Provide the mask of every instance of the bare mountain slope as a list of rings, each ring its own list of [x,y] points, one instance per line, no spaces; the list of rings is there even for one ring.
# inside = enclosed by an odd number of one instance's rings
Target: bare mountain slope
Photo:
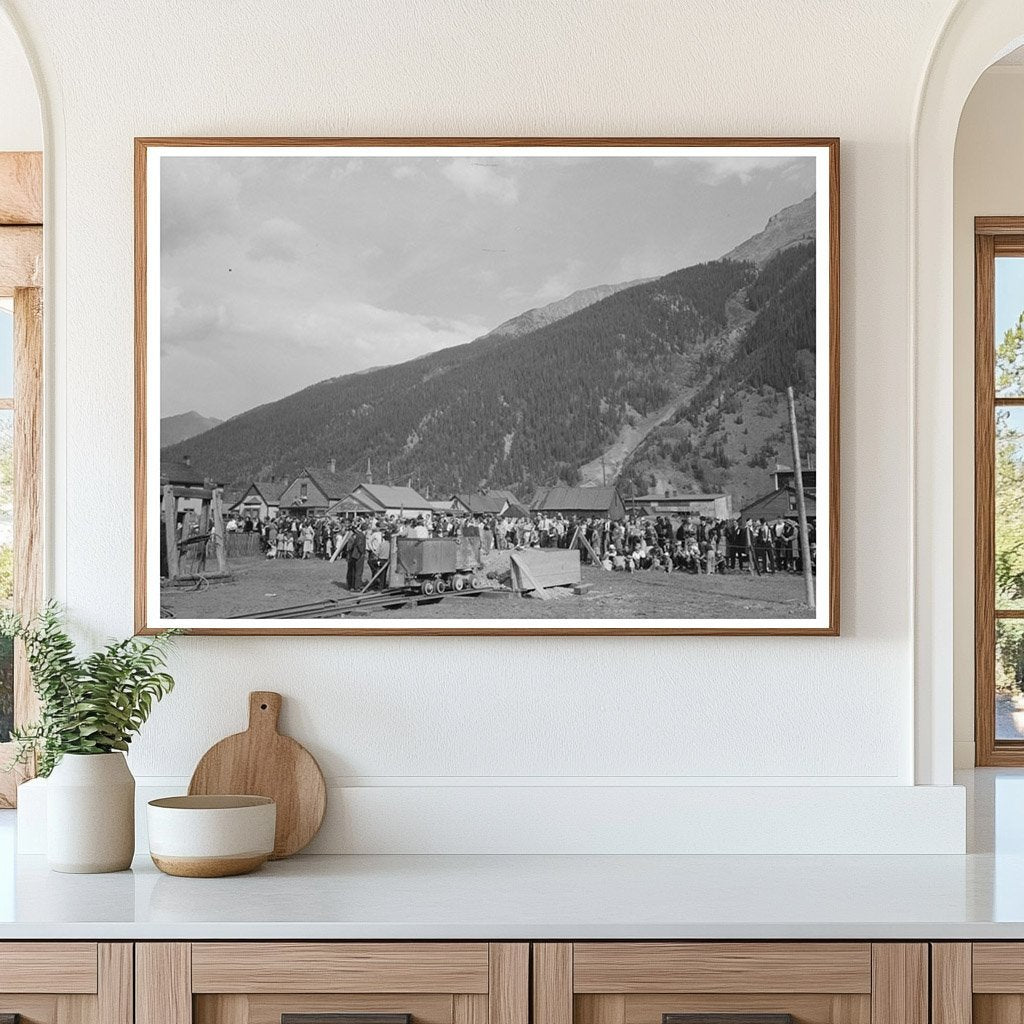
[[[763,230],[745,241],[725,255],[723,259],[752,262],[759,266],[763,265],[776,253],[793,245],[815,241],[816,215],[816,198],[812,195],[801,202],[785,208],[771,217]]]
[[[501,338],[517,338],[562,319],[627,288],[646,283],[647,278],[615,284],[606,284],[578,290],[561,299],[557,300],[546,305],[528,310],[502,323],[478,340]]]

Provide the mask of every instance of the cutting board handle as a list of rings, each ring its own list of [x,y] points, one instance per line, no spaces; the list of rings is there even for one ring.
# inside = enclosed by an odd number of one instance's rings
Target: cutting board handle
[[[249,697],[249,724],[248,728],[250,732],[277,732],[280,712],[282,705],[282,694],[270,691],[251,691]]]

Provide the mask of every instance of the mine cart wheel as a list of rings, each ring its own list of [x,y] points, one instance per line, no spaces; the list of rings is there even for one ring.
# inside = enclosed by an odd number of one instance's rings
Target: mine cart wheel
[[[484,580],[479,576],[472,576],[471,585],[472,589],[477,590],[482,589],[484,585]]]
[[[442,594],[446,592],[448,588],[448,584],[442,579],[436,580],[436,591],[438,594]]]
[[[434,580],[429,579],[422,582],[421,589],[422,593],[426,596],[432,596],[436,590],[436,585]]]
[[[465,589],[466,583],[466,578],[460,575],[455,575],[452,580],[452,590],[455,592],[461,592]]]

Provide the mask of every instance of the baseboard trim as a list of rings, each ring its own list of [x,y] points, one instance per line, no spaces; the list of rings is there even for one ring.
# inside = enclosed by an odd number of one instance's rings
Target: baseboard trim
[[[890,786],[809,787],[722,786],[450,786],[331,786],[325,823],[307,852],[314,854],[617,854],[963,854],[966,850],[966,801],[963,787]],[[45,780],[32,780],[19,792],[18,847],[20,855],[45,853]],[[183,792],[187,781],[159,780],[159,786],[140,778],[137,789],[137,849],[146,851],[145,804],[152,798]]]

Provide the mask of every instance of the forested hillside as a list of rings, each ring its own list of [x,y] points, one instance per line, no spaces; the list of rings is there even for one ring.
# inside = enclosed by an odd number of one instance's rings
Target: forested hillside
[[[303,466],[322,466],[335,457],[339,472],[355,482],[364,476],[367,458],[381,480],[390,462],[391,477],[437,494],[488,486],[509,486],[525,497],[540,485],[575,482],[578,466],[600,454],[630,418],[641,418],[670,399],[682,386],[698,384],[716,364],[728,300],[754,277],[750,264],[722,261],[695,266],[619,292],[557,322],[501,346],[474,343],[380,370],[324,381],[277,402],[254,409],[167,450],[170,458],[189,453],[195,466],[230,486],[240,486],[262,475],[290,476]]]
[[[408,482],[433,498],[483,487],[509,488],[525,499],[539,486],[577,483],[586,464],[589,482],[605,473],[605,455],[615,449],[612,474],[627,497],[657,488],[732,492],[736,506],[766,492],[776,460],[790,462],[785,387],[795,387],[804,452],[815,452],[815,265],[812,200],[779,212],[760,233],[733,251],[750,257],[704,263],[626,287],[520,335],[534,311],[510,322],[516,328],[397,365],[325,380],[276,402],[260,406],[166,450],[171,458],[191,454],[193,465],[230,487],[245,487],[252,479],[292,476],[303,467],[322,467],[336,459],[337,472],[353,486],[365,478],[368,460],[376,481]]]
[[[755,315],[740,338],[732,358],[722,364],[666,424],[651,432],[624,469],[622,482],[627,494],[672,488],[731,492],[739,504],[768,490],[767,476],[777,462],[792,463],[785,389],[794,386],[803,455],[814,457],[815,448],[815,246],[810,242],[787,248],[767,261],[745,291],[744,304]]]

